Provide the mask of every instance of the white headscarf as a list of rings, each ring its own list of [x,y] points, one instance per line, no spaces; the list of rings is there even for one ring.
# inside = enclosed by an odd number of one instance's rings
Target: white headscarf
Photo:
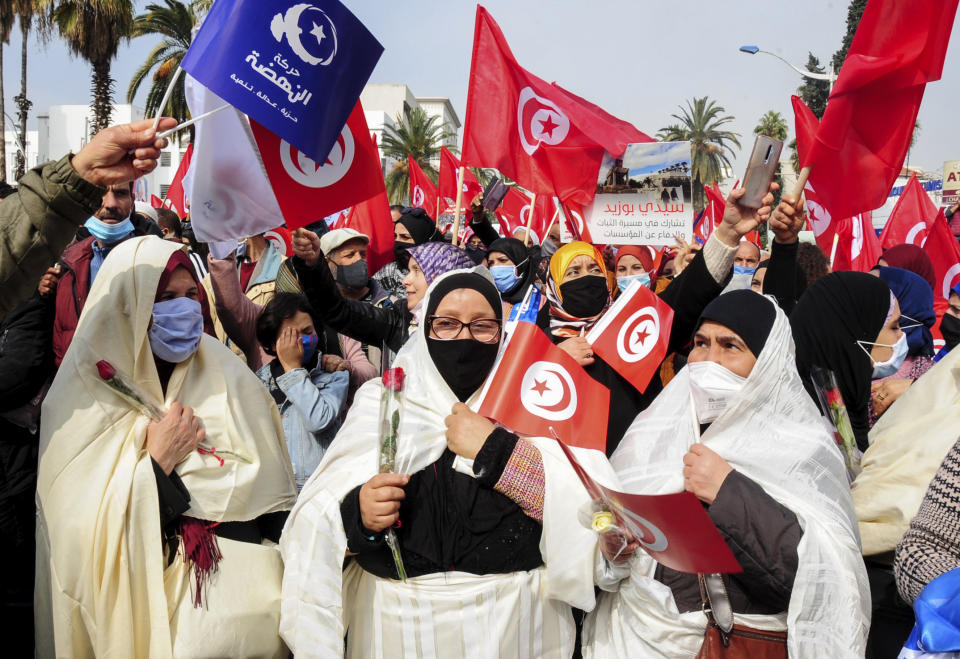
[[[358,391],[343,426],[312,477],[306,483],[284,529],[280,545],[285,565],[280,632],[293,654],[308,652],[313,656],[342,656],[345,631],[342,568],[347,542],[340,513],[340,503],[351,490],[376,474],[380,435],[378,412],[383,389],[381,378],[366,382]],[[532,439],[543,460],[546,485],[540,551],[546,567],[546,596],[589,611],[594,606],[593,573],[596,557],[596,534],[578,525],[576,509],[589,498],[553,439]],[[447,447],[445,419],[458,399],[440,375],[429,352],[425,332],[414,332],[393,361],[406,372],[396,453],[397,473],[413,474],[436,461]],[[613,476],[601,452],[576,449],[580,463]],[[425,309],[436,286],[448,276],[471,270],[456,270],[440,276],[431,285],[423,301]],[[479,405],[477,392],[465,403],[475,411]],[[486,268],[473,268],[475,272],[493,280]]]
[[[763,350],[735,401],[710,426],[698,441],[715,451],[735,469],[761,486],[769,495],[795,513],[804,532],[798,547],[799,562],[786,617],[790,657],[863,657],[870,616],[870,598],[864,565],[860,555],[856,519],[840,452],[829,435],[796,370],[794,345],[787,317],[769,296],[777,315]],[[692,408],[688,369],[683,369],[630,427],[610,460],[627,492],[653,494],[683,491],[682,458],[699,436]],[[701,612],[679,614],[668,587],[652,579],[657,564],[642,551],[634,559],[631,577],[608,599],[622,599],[600,603],[590,631],[600,647],[614,648],[649,643],[668,656],[695,655],[705,631],[705,618]],[[738,621],[749,625],[751,616],[738,616]],[[606,656],[594,647],[595,656]]]

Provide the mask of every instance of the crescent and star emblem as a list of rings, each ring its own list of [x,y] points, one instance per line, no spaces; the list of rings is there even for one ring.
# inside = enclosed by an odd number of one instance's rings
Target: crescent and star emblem
[[[313,66],[325,66],[330,64],[337,52],[337,35],[336,26],[324,11],[308,3],[300,3],[289,8],[284,14],[278,13],[273,17],[270,27],[271,32],[278,43],[285,39],[292,51],[304,62]]]
[[[313,188],[319,188],[326,187],[335,183],[342,179],[350,169],[355,155],[355,143],[349,127],[345,126],[323,165],[319,165],[314,161],[285,141],[281,140],[280,145],[281,162],[288,176],[300,185]]]
[[[545,361],[537,361],[528,368],[521,381],[521,403],[531,413],[546,420],[559,421],[569,419],[577,410],[577,394],[572,378],[564,368],[556,363]]]
[[[518,129],[522,146],[528,155],[532,155],[542,144],[553,145],[559,144],[566,138],[570,128],[570,122],[566,115],[551,101],[534,93],[531,87],[525,87],[519,94],[517,114]]]

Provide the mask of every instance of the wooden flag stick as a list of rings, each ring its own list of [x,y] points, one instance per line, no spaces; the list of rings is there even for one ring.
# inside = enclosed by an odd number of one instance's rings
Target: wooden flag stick
[[[461,165],[458,172],[458,185],[455,206],[455,214],[453,226],[453,231],[452,244],[457,245],[460,226],[460,218],[461,206],[463,195],[463,188],[465,173],[465,166]]]
[[[182,68],[178,66],[171,78],[163,97],[153,124],[153,130],[156,131],[160,120],[162,118],[164,110],[172,94],[173,89],[182,73]]]
[[[174,133],[213,115],[221,111],[230,107],[230,104],[224,104],[224,105],[190,119],[172,128],[157,134],[156,138],[164,138]]]
[[[526,226],[526,234],[524,242],[525,247],[529,247],[531,242],[531,234],[532,224],[534,216],[536,199],[537,196],[535,192],[531,198],[530,211]]]
[[[804,188],[807,182],[811,170],[811,166],[804,166],[801,170],[791,196],[798,200],[803,193]]]

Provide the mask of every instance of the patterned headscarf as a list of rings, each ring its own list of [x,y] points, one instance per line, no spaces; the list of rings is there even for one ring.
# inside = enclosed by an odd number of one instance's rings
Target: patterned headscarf
[[[453,270],[473,268],[475,264],[467,253],[458,247],[449,243],[437,242],[429,242],[418,246],[410,252],[411,258],[415,259],[423,272],[429,286],[440,275]]]
[[[567,269],[578,256],[587,256],[597,263],[609,287],[606,267],[601,253],[594,245],[581,241],[574,241],[560,247],[550,259],[546,290],[547,299],[550,304],[550,319],[551,333],[556,336],[577,336],[589,330],[603,314],[609,305],[609,298],[601,313],[589,318],[579,318],[570,314],[564,310],[560,290]]]

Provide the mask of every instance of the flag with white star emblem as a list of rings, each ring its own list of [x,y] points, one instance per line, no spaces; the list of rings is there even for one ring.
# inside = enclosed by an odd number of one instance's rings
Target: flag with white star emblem
[[[600,108],[554,84],[548,83],[522,68],[515,59],[499,27],[486,10],[478,5],[465,122],[462,164],[478,167],[494,167],[531,192],[553,196],[585,206],[593,199],[604,151],[616,157],[622,155],[628,143],[655,141],[631,125],[607,113]]]
[[[510,336],[507,346],[484,385],[478,413],[496,421],[515,432],[530,436],[552,437],[551,429],[570,446],[605,451],[610,393],[608,389],[596,381],[571,357],[557,346],[533,323],[520,321]]]
[[[647,286],[635,281],[621,295],[585,337],[592,346],[595,354],[631,383],[641,392],[645,390],[667,353],[674,310],[653,293]]]
[[[181,66],[205,87],[268,129],[314,161],[322,163],[334,147],[368,79],[384,49],[362,23],[338,0],[216,0],[182,61]]]

